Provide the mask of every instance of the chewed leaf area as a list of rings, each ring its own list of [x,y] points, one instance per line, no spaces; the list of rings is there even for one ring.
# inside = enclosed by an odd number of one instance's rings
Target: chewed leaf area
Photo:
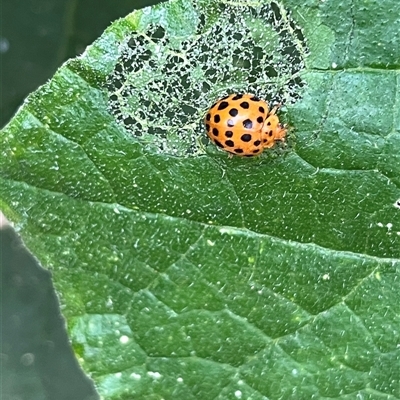
[[[121,44],[119,61],[105,83],[109,93],[109,108],[116,119],[144,145],[153,151],[178,156],[188,156],[202,153],[206,142],[202,120],[205,112],[217,99],[233,92],[252,93],[272,103],[292,104],[298,97],[302,82],[298,74],[304,67],[305,47],[303,36],[282,7],[275,3],[255,7],[231,5],[218,2],[214,10],[203,9],[200,2],[194,4],[197,26],[190,36],[176,36],[163,26],[152,23],[134,33],[130,39]]]

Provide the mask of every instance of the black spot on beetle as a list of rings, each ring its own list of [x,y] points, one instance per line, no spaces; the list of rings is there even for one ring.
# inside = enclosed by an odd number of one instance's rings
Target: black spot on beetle
[[[260,98],[256,96],[254,96],[249,99],[256,102],[260,101]]]
[[[247,119],[243,121],[243,124],[244,128],[248,129],[252,129],[253,128],[253,124],[251,120],[249,119]]]
[[[253,144],[256,146],[258,146],[262,143],[261,142],[260,140],[256,140]]]
[[[233,136],[233,132],[231,131],[227,131],[226,130],[225,135],[227,138],[231,138]]]
[[[229,103],[225,101],[223,101],[219,104],[218,109],[218,110],[222,110],[226,109],[229,105]]]
[[[257,118],[257,122],[261,124],[261,122],[262,124],[264,120],[262,116],[260,116]]]
[[[213,128],[212,133],[214,134],[212,135],[218,136],[219,132],[217,128]]]
[[[253,137],[249,134],[244,134],[241,136],[241,140],[244,142],[250,142],[252,138]]]
[[[215,123],[219,123],[221,119],[219,114],[216,114],[214,117],[214,121]]]
[[[210,129],[210,125],[208,124],[206,124],[206,129],[208,133]]]
[[[242,98],[244,96],[242,94],[238,94],[236,95],[231,99],[234,100],[238,100]]]
[[[211,115],[209,112],[206,116],[206,120],[209,121],[210,121],[211,117]]]
[[[237,109],[236,108],[232,108],[229,112],[229,113],[232,117],[236,117],[238,114],[239,113]]]
[[[249,107],[249,103],[247,101],[243,101],[245,102],[240,103],[240,106],[244,109],[248,109]]]
[[[238,154],[240,154],[244,152],[242,149],[234,149],[234,152]]]
[[[214,142],[218,147],[223,148],[224,147],[218,140],[214,140]]]
[[[225,143],[226,146],[230,147],[234,147],[234,142],[231,140],[226,140]]]
[[[260,112],[264,114],[265,112],[265,111],[264,107],[260,106],[259,109]]]

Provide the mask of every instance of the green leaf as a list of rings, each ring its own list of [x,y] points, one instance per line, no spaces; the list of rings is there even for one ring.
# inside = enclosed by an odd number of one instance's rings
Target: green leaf
[[[81,57],[64,64],[50,82],[31,95],[12,121],[1,132],[1,178],[0,205],[43,266],[51,270],[75,352],[85,371],[93,378],[103,399],[322,399],[326,398],[399,399],[400,269],[400,151],[398,18],[394,17],[395,4],[389,1],[369,3],[338,1],[231,2],[173,0],[133,13],[113,24]],[[233,91],[252,92],[270,101],[285,103],[279,115],[290,127],[287,143],[265,151],[259,158],[231,158],[204,141],[203,114],[215,100]]]

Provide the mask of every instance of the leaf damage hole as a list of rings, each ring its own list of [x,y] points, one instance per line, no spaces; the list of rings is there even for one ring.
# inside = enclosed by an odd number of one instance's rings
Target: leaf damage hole
[[[202,13],[201,2],[193,2],[198,18],[197,31],[193,36],[179,39],[170,37],[164,28],[156,24],[149,25],[145,32],[138,32],[121,45],[122,50],[118,63],[109,75],[105,86],[109,93],[109,108],[116,120],[152,151],[184,157],[203,153],[204,132],[203,121],[204,113],[215,100],[233,92],[250,92],[273,103],[289,104],[298,100],[303,83],[298,73],[304,68],[306,45],[300,29],[281,6],[274,2],[258,6],[249,6],[218,3],[218,13],[211,18],[208,13]]]

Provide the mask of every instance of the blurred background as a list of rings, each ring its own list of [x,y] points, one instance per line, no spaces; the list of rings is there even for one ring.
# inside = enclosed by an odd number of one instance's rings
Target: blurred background
[[[23,246],[17,235],[0,213],[0,264],[1,268],[0,345],[0,399],[5,400],[90,400],[98,399],[92,383],[81,371],[69,344],[64,321],[60,313],[58,300],[53,288],[50,274],[41,268]],[[7,124],[28,94],[50,79],[63,62],[82,53],[86,46],[95,40],[111,22],[137,9],[160,2],[145,0],[1,0],[0,7],[0,128]]]

